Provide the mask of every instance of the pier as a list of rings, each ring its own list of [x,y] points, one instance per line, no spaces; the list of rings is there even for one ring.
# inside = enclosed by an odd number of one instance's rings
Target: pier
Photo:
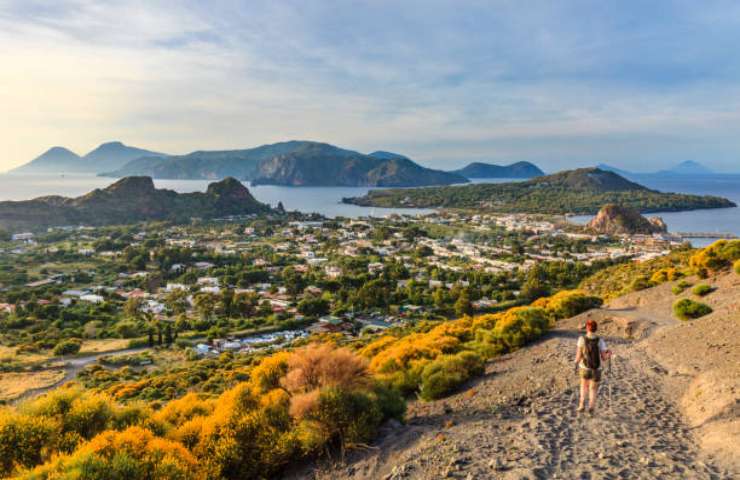
[[[740,238],[738,235],[731,233],[704,232],[676,232],[673,234],[684,239],[697,238],[720,239],[736,239]]]

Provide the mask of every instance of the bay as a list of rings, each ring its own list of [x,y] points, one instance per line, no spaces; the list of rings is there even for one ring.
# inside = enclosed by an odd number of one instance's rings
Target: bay
[[[629,175],[629,179],[647,187],[664,192],[686,193],[701,195],[712,195],[726,198],[740,205],[740,175],[734,174],[720,174],[689,176],[676,176],[653,174]],[[740,236],[740,207],[729,208],[697,210],[678,212],[664,212],[645,215],[651,217],[659,216],[666,222],[669,232],[698,233],[729,233]],[[700,247],[713,243],[716,239],[711,238],[695,238],[690,240],[693,246]],[[584,224],[593,219],[592,215],[569,217],[572,222]]]
[[[280,201],[288,211],[296,210],[308,213],[319,213],[332,218],[339,216],[354,218],[365,216],[381,217],[392,214],[422,215],[434,211],[429,209],[363,207],[341,203],[342,198],[365,195],[371,188],[367,187],[292,187],[261,185],[255,186],[245,183],[256,199],[275,207]],[[13,200],[27,200],[43,196],[56,195],[71,197],[82,195],[97,188],[103,188],[115,182],[116,179],[91,175],[14,175],[0,175],[0,201]],[[204,191],[213,180],[169,180],[155,179],[154,183],[157,188],[169,189],[182,193]]]
[[[288,187],[263,185],[253,186],[247,185],[253,195],[260,201],[276,206],[280,200],[286,209],[320,213],[328,217],[344,216],[354,218],[361,216],[383,216],[394,213],[417,215],[433,212],[431,209],[385,208],[362,207],[340,203],[343,197],[362,196],[373,188],[367,187]],[[113,183],[115,179],[90,175],[0,175],[0,200],[25,200],[48,195],[78,196],[97,188],[103,188]],[[722,196],[740,204],[740,175],[719,174],[695,176],[631,175],[630,179],[648,187],[660,191]],[[660,216],[667,222],[670,232],[697,232],[730,233],[740,236],[740,208],[734,208],[658,213],[648,216]],[[203,191],[212,180],[154,180],[156,187],[171,189],[181,193]],[[577,223],[587,223],[593,216],[577,216],[570,219]],[[509,179],[474,179],[473,183],[513,181]],[[699,246],[711,243],[712,239],[693,239],[692,244]]]

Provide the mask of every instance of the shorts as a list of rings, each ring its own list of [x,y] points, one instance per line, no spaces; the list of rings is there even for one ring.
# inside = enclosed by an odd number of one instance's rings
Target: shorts
[[[580,378],[587,380],[591,380],[597,383],[601,381],[601,369],[579,368],[579,374]]]

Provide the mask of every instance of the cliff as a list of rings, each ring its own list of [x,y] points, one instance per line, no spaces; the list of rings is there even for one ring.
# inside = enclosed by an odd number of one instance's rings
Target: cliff
[[[647,218],[641,215],[638,211],[634,209],[613,204],[608,204],[601,208],[596,216],[588,223],[587,228],[592,231],[597,233],[614,235],[619,234],[644,234],[661,233],[667,231],[667,227],[664,221],[660,217]]]

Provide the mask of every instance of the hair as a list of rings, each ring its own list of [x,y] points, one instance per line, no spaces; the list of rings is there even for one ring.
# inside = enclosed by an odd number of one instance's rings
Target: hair
[[[596,332],[598,328],[597,322],[594,320],[590,319],[586,321],[586,328],[587,332]]]

